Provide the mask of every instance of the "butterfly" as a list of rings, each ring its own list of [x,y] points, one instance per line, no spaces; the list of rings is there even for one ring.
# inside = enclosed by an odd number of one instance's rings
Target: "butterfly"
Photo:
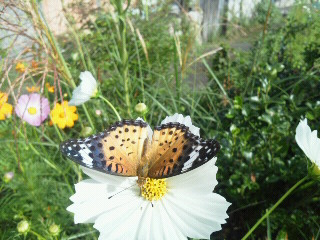
[[[67,140],[60,145],[60,149],[63,155],[82,166],[109,174],[121,176],[138,176],[138,181],[147,177],[156,179],[167,178],[190,171],[200,166],[215,157],[220,148],[219,144],[215,139],[204,140],[190,132],[189,127],[177,122],[171,122],[155,127],[152,135],[149,125],[145,122],[141,120],[123,120],[115,123],[106,130],[97,134],[84,138]]]

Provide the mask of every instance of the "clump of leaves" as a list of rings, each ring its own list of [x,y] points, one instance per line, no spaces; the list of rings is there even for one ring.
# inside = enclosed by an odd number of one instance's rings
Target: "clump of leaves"
[[[231,104],[218,98],[212,100],[220,103],[219,112],[221,123],[218,133],[218,138],[222,140],[222,151],[218,163],[221,183],[219,187],[221,194],[233,203],[230,210],[230,220],[224,236],[228,239],[239,239],[284,193],[288,189],[308,173],[304,154],[298,150],[294,137],[296,127],[301,117],[307,117],[313,129],[320,129],[319,118],[319,94],[320,84],[318,80],[320,76],[319,59],[320,40],[318,31],[320,18],[318,10],[314,9],[307,11],[303,5],[297,5],[291,12],[286,23],[282,26],[268,28],[265,36],[260,38],[254,45],[251,51],[242,51],[223,45],[223,49],[213,59],[213,70],[217,77],[222,83],[229,97],[233,100]],[[318,183],[295,193],[288,199],[270,216],[270,230],[275,235],[282,236],[284,232],[291,239],[308,239],[317,234],[320,219],[313,211],[320,211],[317,200],[320,194]],[[257,229],[254,234],[257,239],[266,236],[266,222],[265,226]],[[212,83],[212,90],[216,89],[216,84]],[[291,220],[285,221],[289,215]],[[205,98],[202,104],[209,100]],[[303,218],[305,221],[296,221]],[[307,216],[306,211],[312,215]]]

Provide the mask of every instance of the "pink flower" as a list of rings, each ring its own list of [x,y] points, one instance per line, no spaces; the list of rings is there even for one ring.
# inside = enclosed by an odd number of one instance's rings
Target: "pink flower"
[[[32,93],[34,94],[26,95],[21,95],[15,108],[15,111],[17,115],[18,116],[23,120],[34,126],[40,126],[43,121],[47,118],[50,112],[50,107],[48,99],[40,96],[40,94],[36,93]],[[41,98],[41,102],[40,104],[40,100]]]

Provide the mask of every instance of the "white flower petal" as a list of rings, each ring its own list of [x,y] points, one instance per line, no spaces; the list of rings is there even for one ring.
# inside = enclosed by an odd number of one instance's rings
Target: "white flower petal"
[[[117,206],[114,206],[97,218],[95,222],[94,227],[102,233],[99,239],[135,239],[136,233],[139,227],[140,220],[142,213],[141,206],[143,203],[143,199],[137,196],[135,197],[124,197],[120,196],[122,197],[117,197]],[[121,202],[121,204],[118,203]]]
[[[81,168],[85,174],[92,178],[96,181],[102,183],[108,183],[108,185],[111,185],[120,187],[124,188],[129,187],[136,183],[137,177],[127,177],[111,175],[106,173],[98,172],[98,171],[83,167],[81,167]]]
[[[215,165],[216,157],[201,166],[193,170],[183,174],[168,178],[167,181],[168,187],[178,193],[186,191],[190,191],[190,190],[196,194],[205,191],[205,192],[212,191],[217,184],[216,178],[216,174],[218,169]],[[201,181],[198,181],[200,177]],[[211,190],[207,189],[210,188]]]
[[[78,88],[74,89],[71,100],[69,101],[69,105],[72,106],[77,106],[82,104],[89,100],[91,97],[92,96],[83,93],[80,88],[76,87]]]
[[[171,116],[167,116],[161,123],[161,124],[165,124],[171,122],[177,122],[183,124],[188,127],[189,127],[190,132],[197,136],[200,136],[200,130],[199,128],[194,126],[192,123],[190,116],[186,116],[185,118],[182,114],[175,113],[175,114]]]
[[[221,229],[221,224],[225,223],[225,219],[228,218],[226,211],[230,205],[225,199],[220,196],[216,194],[210,193],[196,197],[192,196],[186,197],[183,194],[179,197],[174,197],[171,195],[165,196],[166,206],[167,210],[170,214],[171,219],[180,230],[182,232],[189,237],[194,238],[201,238],[210,239],[210,234]]]
[[[303,150],[307,157],[319,167],[320,167],[320,140],[317,136],[317,132],[316,130],[312,132],[310,128],[307,123],[307,119],[303,119],[305,120],[301,120],[296,130],[296,134],[295,138],[297,143],[302,150]]]
[[[84,103],[90,99],[93,96],[97,89],[97,83],[95,79],[89,71],[85,71],[80,74],[80,79],[81,81],[80,85],[76,87],[73,91],[71,101],[70,99],[69,104],[70,106],[75,105],[80,105]]]
[[[80,77],[81,82],[80,86],[82,91],[90,95],[92,95],[96,89],[97,88],[97,84],[96,80],[91,73],[92,72],[86,71],[85,72],[81,72]]]
[[[166,207],[168,205],[163,201],[162,201],[158,203],[156,201],[154,208],[156,209],[152,209],[152,214],[151,231],[152,236],[148,239],[187,239],[187,236],[185,232],[181,232],[181,228],[178,228],[177,223],[172,220],[175,220],[171,218],[171,214]],[[158,232],[153,232],[153,230],[158,230]]]
[[[216,178],[217,167],[215,166],[213,161],[209,161],[209,162],[192,171],[173,177],[167,179],[169,192],[162,198],[167,202],[166,206],[171,209],[171,216],[174,222],[179,225],[182,230],[188,237],[197,238],[210,238],[210,234],[221,229],[221,224],[225,223],[225,219],[228,218],[226,211],[230,205],[224,198],[219,195],[212,192],[217,183]]]
[[[132,205],[130,198],[138,195],[140,190],[137,186],[127,189],[117,187],[104,183],[99,183],[86,180],[81,182],[76,185],[76,193],[70,198],[74,203],[66,209],[76,215],[74,217],[75,223],[80,223],[93,222],[102,214],[111,209],[109,208],[115,208],[124,204]],[[113,196],[110,198],[108,197]]]

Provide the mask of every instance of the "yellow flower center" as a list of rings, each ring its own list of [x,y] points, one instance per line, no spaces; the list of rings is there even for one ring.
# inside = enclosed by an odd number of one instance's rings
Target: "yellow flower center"
[[[34,107],[29,107],[28,110],[29,114],[33,115],[37,113],[37,109]]]
[[[166,180],[164,179],[156,179],[146,178],[141,188],[141,194],[146,200],[151,201],[158,200],[162,198],[167,192],[167,187]]]

